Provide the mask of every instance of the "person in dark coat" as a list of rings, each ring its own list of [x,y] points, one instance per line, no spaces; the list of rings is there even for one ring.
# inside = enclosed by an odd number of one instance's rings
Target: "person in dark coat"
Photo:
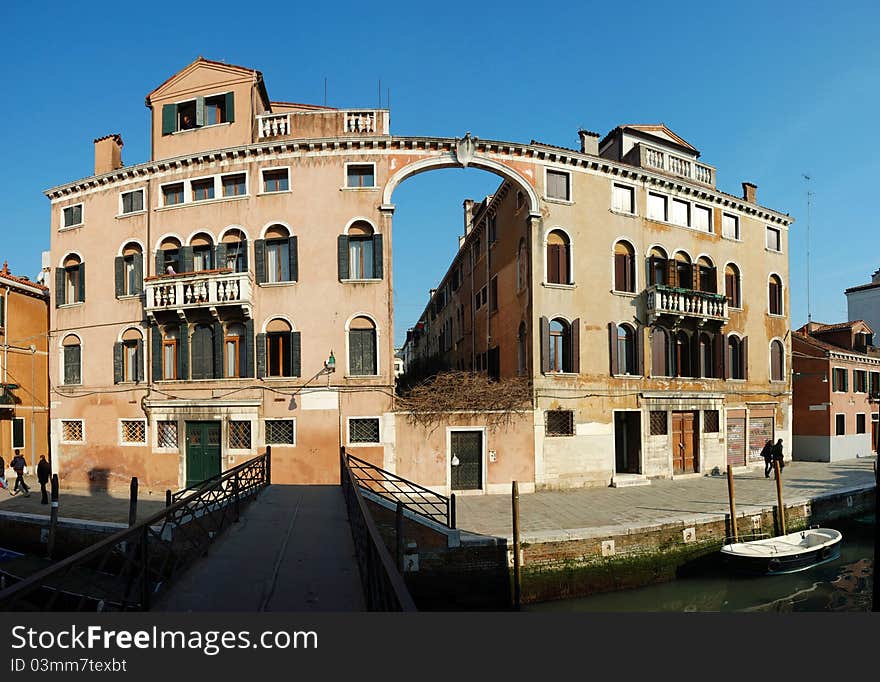
[[[773,453],[773,445],[772,440],[767,440],[761,452],[761,456],[765,462],[765,478],[769,478],[772,469]]]
[[[779,471],[781,472],[785,465],[784,460],[783,446],[783,442],[781,438],[777,442],[772,449],[772,455],[773,461],[777,461],[779,464]]]
[[[11,462],[11,466],[16,473],[17,478],[14,487],[14,492],[18,492],[20,488],[24,493],[26,497],[30,497],[30,490],[24,480],[24,470],[26,466],[26,461],[20,453],[20,450],[15,450],[15,456]]]
[[[40,460],[37,466],[37,478],[41,488],[41,504],[48,504],[48,494],[46,486],[49,482],[51,475],[51,466],[46,459],[45,455],[41,455]]]

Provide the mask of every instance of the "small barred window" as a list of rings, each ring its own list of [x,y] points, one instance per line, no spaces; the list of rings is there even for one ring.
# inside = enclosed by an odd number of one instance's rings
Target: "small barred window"
[[[83,420],[62,420],[62,440],[65,442],[83,442]]]
[[[379,418],[356,418],[349,421],[349,443],[379,443]]]
[[[719,433],[719,412],[716,410],[709,410],[704,412],[704,433]]]
[[[549,410],[545,412],[545,435],[550,436],[569,436],[574,435],[574,412],[571,410]]]
[[[159,421],[157,424],[158,448],[179,448],[178,433],[178,423],[175,421]]]
[[[667,411],[651,411],[650,416],[650,435],[668,435],[668,426]]]
[[[121,420],[121,435],[122,443],[131,444],[142,444],[146,442],[146,426],[144,420]]]
[[[265,440],[267,445],[291,445],[295,444],[295,428],[293,419],[278,419],[276,420],[266,420],[265,424],[266,432],[266,436]]]
[[[229,421],[229,449],[251,449],[251,421]]]

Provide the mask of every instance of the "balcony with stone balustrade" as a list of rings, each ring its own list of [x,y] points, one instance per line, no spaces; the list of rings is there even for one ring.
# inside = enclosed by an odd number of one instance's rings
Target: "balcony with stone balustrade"
[[[724,325],[729,320],[727,299],[725,295],[721,294],[684,289],[662,285],[652,285],[646,291],[646,305],[650,323],[652,323],[662,316],[669,316],[676,317],[680,320],[689,319],[695,320],[701,326],[708,322],[716,322]]]
[[[249,272],[235,272],[229,269],[222,269],[199,272],[154,276],[145,279],[145,313],[153,320],[157,312],[175,312],[181,319],[185,318],[187,310],[204,309],[216,316],[219,307],[232,306],[240,308],[245,318],[250,318],[252,310],[252,294],[253,288]]]
[[[342,110],[329,109],[311,110],[261,114],[256,116],[256,132],[259,140],[268,140],[288,138],[314,138],[327,137],[389,135],[389,111],[380,109]]]

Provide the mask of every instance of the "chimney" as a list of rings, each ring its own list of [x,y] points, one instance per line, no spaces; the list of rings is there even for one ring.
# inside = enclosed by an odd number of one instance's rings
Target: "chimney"
[[[463,201],[464,217],[464,223],[465,235],[470,233],[472,226],[474,202],[474,199],[466,199]]]
[[[750,182],[742,182],[743,192],[743,199],[751,203],[756,203],[756,199],[757,185]]]
[[[117,134],[111,134],[94,140],[94,150],[95,154],[94,173],[97,176],[117,170],[123,166],[121,152],[123,145],[121,135]]]
[[[585,154],[598,155],[598,150],[599,134],[591,131],[581,129],[577,132],[580,138],[580,151]]]
[[[872,284],[876,284],[880,283],[880,268],[878,268],[878,270],[873,273],[872,278]]]

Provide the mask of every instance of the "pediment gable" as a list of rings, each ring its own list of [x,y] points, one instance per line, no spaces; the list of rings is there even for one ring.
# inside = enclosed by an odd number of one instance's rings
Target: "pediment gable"
[[[200,57],[170,77],[146,96],[146,106],[151,106],[152,102],[188,96],[201,91],[224,88],[237,83],[252,81],[255,75],[262,83],[262,76],[259,71],[245,67],[238,66],[210,60]]]

